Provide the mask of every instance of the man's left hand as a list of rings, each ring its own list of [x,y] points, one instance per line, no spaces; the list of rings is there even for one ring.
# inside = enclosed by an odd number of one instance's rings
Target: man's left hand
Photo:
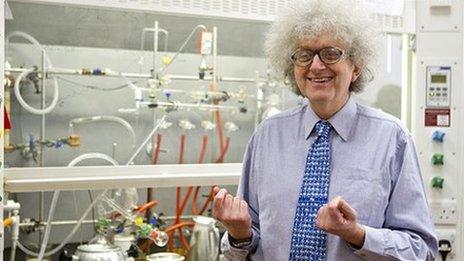
[[[341,196],[337,196],[328,203],[320,208],[317,214],[316,221],[316,226],[321,229],[329,233],[339,236],[346,241],[360,248],[362,247],[364,243],[365,233],[364,228],[357,223],[357,213]]]

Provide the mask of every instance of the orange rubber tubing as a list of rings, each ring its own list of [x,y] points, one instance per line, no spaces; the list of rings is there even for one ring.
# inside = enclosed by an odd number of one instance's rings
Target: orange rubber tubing
[[[193,215],[197,215],[198,214],[197,205],[197,200],[200,188],[202,187],[198,186],[195,189],[194,195],[193,195],[191,207],[191,211]],[[203,139],[202,146],[200,151],[200,155],[197,163],[199,164],[203,163],[206,150],[208,142],[208,136],[204,134]]]

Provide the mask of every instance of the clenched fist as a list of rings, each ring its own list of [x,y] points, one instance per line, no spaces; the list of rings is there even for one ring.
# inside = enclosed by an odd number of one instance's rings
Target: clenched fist
[[[360,248],[362,247],[364,243],[365,233],[364,228],[357,223],[357,213],[341,196],[337,196],[328,203],[320,208],[317,214],[316,221],[316,226],[321,229],[331,234],[339,236],[346,241]]]
[[[248,211],[248,206],[247,202],[237,197],[235,197],[228,193],[226,189],[217,187],[215,187],[214,190],[213,212],[213,217],[220,221],[227,230],[229,235],[233,238],[239,240],[248,238],[252,237],[251,222],[252,224],[251,217]]]

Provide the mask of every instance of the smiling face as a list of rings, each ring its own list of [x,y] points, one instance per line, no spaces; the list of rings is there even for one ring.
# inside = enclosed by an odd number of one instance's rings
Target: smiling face
[[[310,100],[312,108],[317,112],[322,110],[321,114],[332,114],[338,111],[347,102],[349,95],[349,89],[351,82],[355,81],[359,75],[359,69],[354,66],[351,61],[347,58],[342,59],[338,62],[333,64],[326,64],[321,61],[319,55],[315,55],[311,64],[305,67],[298,66],[294,65],[294,74],[296,82],[301,93]],[[326,47],[335,47],[339,49],[347,51],[346,46],[335,40],[327,36],[321,36],[312,41],[304,41],[299,44],[299,48],[314,50],[319,50]],[[323,115],[326,116],[333,116],[331,115]]]

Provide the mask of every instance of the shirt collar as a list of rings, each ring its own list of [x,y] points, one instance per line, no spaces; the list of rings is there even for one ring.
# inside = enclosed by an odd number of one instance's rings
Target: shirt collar
[[[334,115],[328,120],[331,124],[340,137],[345,141],[347,141],[355,122],[357,115],[357,107],[354,98],[350,96],[346,104]],[[312,109],[308,102],[304,117],[305,127],[305,138],[308,139],[316,123],[321,120],[317,115]]]

